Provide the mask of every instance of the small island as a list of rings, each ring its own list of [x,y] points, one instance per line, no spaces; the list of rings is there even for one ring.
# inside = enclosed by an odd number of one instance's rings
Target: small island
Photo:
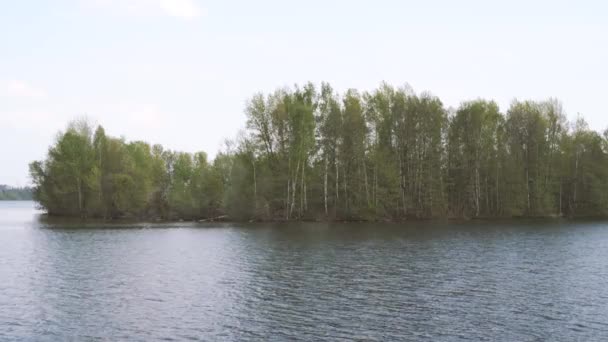
[[[514,100],[506,112],[502,114],[495,102],[481,99],[462,103],[458,109],[446,108],[439,98],[428,93],[418,94],[408,87],[397,88],[384,84],[369,93],[351,89],[340,95],[324,82],[319,88],[311,83],[291,89],[279,89],[270,94],[255,94],[246,105],[246,129],[211,160],[202,152],[192,154],[168,150],[161,146],[109,136],[101,126],[95,127],[83,120],[72,122],[51,147],[45,160],[30,163],[34,198],[50,215],[89,218],[116,219],[124,218],[164,220],[335,220],[396,221],[433,218],[588,217],[605,217],[608,213],[608,134],[592,131],[581,116],[569,123],[559,101],[552,99],[542,102]]]

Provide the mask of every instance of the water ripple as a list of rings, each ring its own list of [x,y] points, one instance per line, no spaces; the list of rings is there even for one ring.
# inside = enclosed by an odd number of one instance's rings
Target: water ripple
[[[474,223],[454,226],[428,223],[414,225],[334,224],[248,225],[146,224],[147,229],[133,229],[130,225],[112,226],[85,225],[79,229],[64,224],[32,220],[32,208],[10,213],[4,222],[0,206],[0,341],[36,340],[225,341],[378,341],[409,340],[540,341],[607,340],[608,332],[608,231],[603,223],[560,223],[551,227],[537,223],[505,224]]]

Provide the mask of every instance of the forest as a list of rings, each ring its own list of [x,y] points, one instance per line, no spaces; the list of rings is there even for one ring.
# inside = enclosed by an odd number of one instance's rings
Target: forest
[[[20,200],[32,200],[32,189],[25,187],[12,187],[5,185],[0,184],[0,201],[3,200],[13,201]]]
[[[317,86],[309,84],[279,89],[269,94],[256,93],[246,102],[246,128],[211,160],[202,152],[192,154],[170,150],[140,141],[128,141],[108,135],[101,126],[95,127],[85,120],[74,121],[58,135],[45,160],[32,162],[30,168],[35,200],[51,215],[109,219],[198,220],[219,219],[255,221],[278,220],[345,220],[394,221],[437,218],[584,217],[605,217],[608,213],[608,131],[601,133],[592,130],[581,116],[569,123],[559,100],[513,101],[504,114],[495,102],[481,99],[465,102],[455,109],[445,107],[440,99],[430,93],[416,93],[409,86],[394,87],[384,83],[369,93],[351,89],[339,95],[327,82]]]

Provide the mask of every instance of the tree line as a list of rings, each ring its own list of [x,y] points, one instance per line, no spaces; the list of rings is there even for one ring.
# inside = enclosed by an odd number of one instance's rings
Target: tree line
[[[318,86],[310,84],[279,89],[269,94],[256,94],[248,100],[245,108],[246,128],[210,161],[204,151],[194,154],[172,151],[140,141],[130,142],[107,135],[101,126],[95,128],[85,121],[72,122],[50,148],[46,160],[31,163],[30,171],[34,186],[34,198],[52,215],[107,218],[183,219],[188,220],[227,217],[233,220],[396,220],[434,218],[515,217],[564,216],[573,217],[606,216],[608,212],[608,131],[601,134],[590,129],[581,116],[569,123],[559,101],[552,99],[541,101],[514,101],[504,114],[495,102],[481,99],[465,102],[456,109],[447,109],[439,98],[429,93],[417,94],[408,86],[398,88],[385,84],[368,93],[351,89],[340,95],[326,82]]]
[[[32,189],[28,187],[12,187],[5,185],[0,184],[0,200],[16,201],[17,200],[32,200]]]

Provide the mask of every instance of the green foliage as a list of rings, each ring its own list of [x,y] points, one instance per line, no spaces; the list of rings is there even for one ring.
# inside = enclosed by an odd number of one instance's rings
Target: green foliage
[[[501,208],[500,203],[504,203],[504,195],[502,190],[507,188],[503,170],[508,166],[504,164],[505,152],[500,143],[501,131],[504,126],[504,119],[500,114],[496,103],[480,100],[463,103],[451,120],[448,135],[448,182],[447,189],[451,214],[459,216],[494,216],[501,215]]]
[[[112,218],[194,219],[201,218],[220,213],[221,200],[223,189],[220,173],[208,164],[205,153],[189,154],[166,151],[159,145],[151,147],[145,142],[130,142],[106,136],[102,127],[98,127],[92,137],[90,126],[86,123],[80,122],[69,126],[65,132],[59,134],[56,143],[49,151],[47,159],[42,162],[34,162],[30,164],[30,172],[34,185],[34,198],[52,215],[59,215],[89,217]]]
[[[0,200],[16,201],[21,200],[32,200],[33,196],[32,189],[28,187],[19,188],[11,187],[4,185],[0,185]]]
[[[573,125],[568,124],[560,104],[555,100],[513,102],[504,116],[495,102],[483,100],[464,102],[458,109],[447,111],[438,98],[428,93],[417,94],[408,87],[396,88],[383,84],[374,91],[361,93],[353,89],[338,95],[327,82],[317,88],[309,83],[302,87],[279,89],[270,94],[255,94],[246,105],[246,129],[210,162],[204,152],[194,154],[171,151],[142,142],[129,142],[108,136],[101,126],[94,129],[85,121],[74,122],[58,136],[46,159],[30,164],[34,198],[52,215],[111,218],[182,219],[193,220],[226,217],[237,220],[401,220],[411,218],[456,217],[567,216],[608,216],[608,131],[602,135],[590,130],[582,118]]]

